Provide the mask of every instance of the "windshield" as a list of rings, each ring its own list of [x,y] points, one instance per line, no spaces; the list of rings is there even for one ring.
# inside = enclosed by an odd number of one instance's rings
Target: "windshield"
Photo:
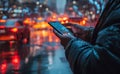
[[[15,21],[11,20],[8,20],[5,25],[8,26],[12,27],[13,26],[15,25]]]

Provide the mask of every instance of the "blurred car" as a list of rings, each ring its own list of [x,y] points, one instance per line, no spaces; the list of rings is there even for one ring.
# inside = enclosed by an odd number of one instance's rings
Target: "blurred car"
[[[78,24],[82,26],[88,26],[87,21],[88,23],[88,18],[86,17],[69,17],[68,21],[69,23]]]
[[[1,20],[0,23],[0,74],[13,74],[12,72],[15,70],[20,70],[20,69],[22,65],[21,66],[21,61],[25,61],[25,60],[29,55],[29,47],[27,46],[20,46],[23,44],[29,44],[30,40],[30,32],[29,27],[27,27],[24,23],[23,25],[23,20],[21,19],[10,19],[6,20]]]
[[[5,20],[5,23],[1,24],[0,25],[0,42],[7,42],[5,41],[9,42],[7,41],[12,42],[14,42],[15,41],[20,44],[26,43],[27,45],[30,41],[30,32],[29,27],[28,27],[24,24],[23,23],[22,19],[9,19]]]
[[[29,61],[30,60],[25,61],[27,60],[25,59],[29,59],[29,48],[23,47],[18,49],[14,48],[5,48],[4,47],[4,51],[1,52],[1,49],[0,52],[0,74],[15,74],[16,72],[17,70],[17,72],[23,70]],[[9,50],[7,51],[5,51],[5,50]],[[22,73],[20,74],[25,74],[23,73]]]

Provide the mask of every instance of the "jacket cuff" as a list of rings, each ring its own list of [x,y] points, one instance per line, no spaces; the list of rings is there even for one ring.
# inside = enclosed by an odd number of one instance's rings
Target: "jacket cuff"
[[[78,40],[78,38],[74,38],[70,40],[65,48],[66,51],[69,47],[70,47],[73,42]]]

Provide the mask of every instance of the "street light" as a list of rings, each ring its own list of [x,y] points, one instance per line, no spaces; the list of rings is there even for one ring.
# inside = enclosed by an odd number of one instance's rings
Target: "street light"
[[[76,4],[76,1],[71,2],[74,4]]]

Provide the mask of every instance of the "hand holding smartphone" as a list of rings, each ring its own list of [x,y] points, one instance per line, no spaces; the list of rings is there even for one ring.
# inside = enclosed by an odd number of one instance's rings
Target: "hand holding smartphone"
[[[67,33],[73,34],[66,28],[66,27],[59,22],[57,21],[53,21],[55,22],[48,22],[48,24],[49,24],[58,32],[63,35]]]

